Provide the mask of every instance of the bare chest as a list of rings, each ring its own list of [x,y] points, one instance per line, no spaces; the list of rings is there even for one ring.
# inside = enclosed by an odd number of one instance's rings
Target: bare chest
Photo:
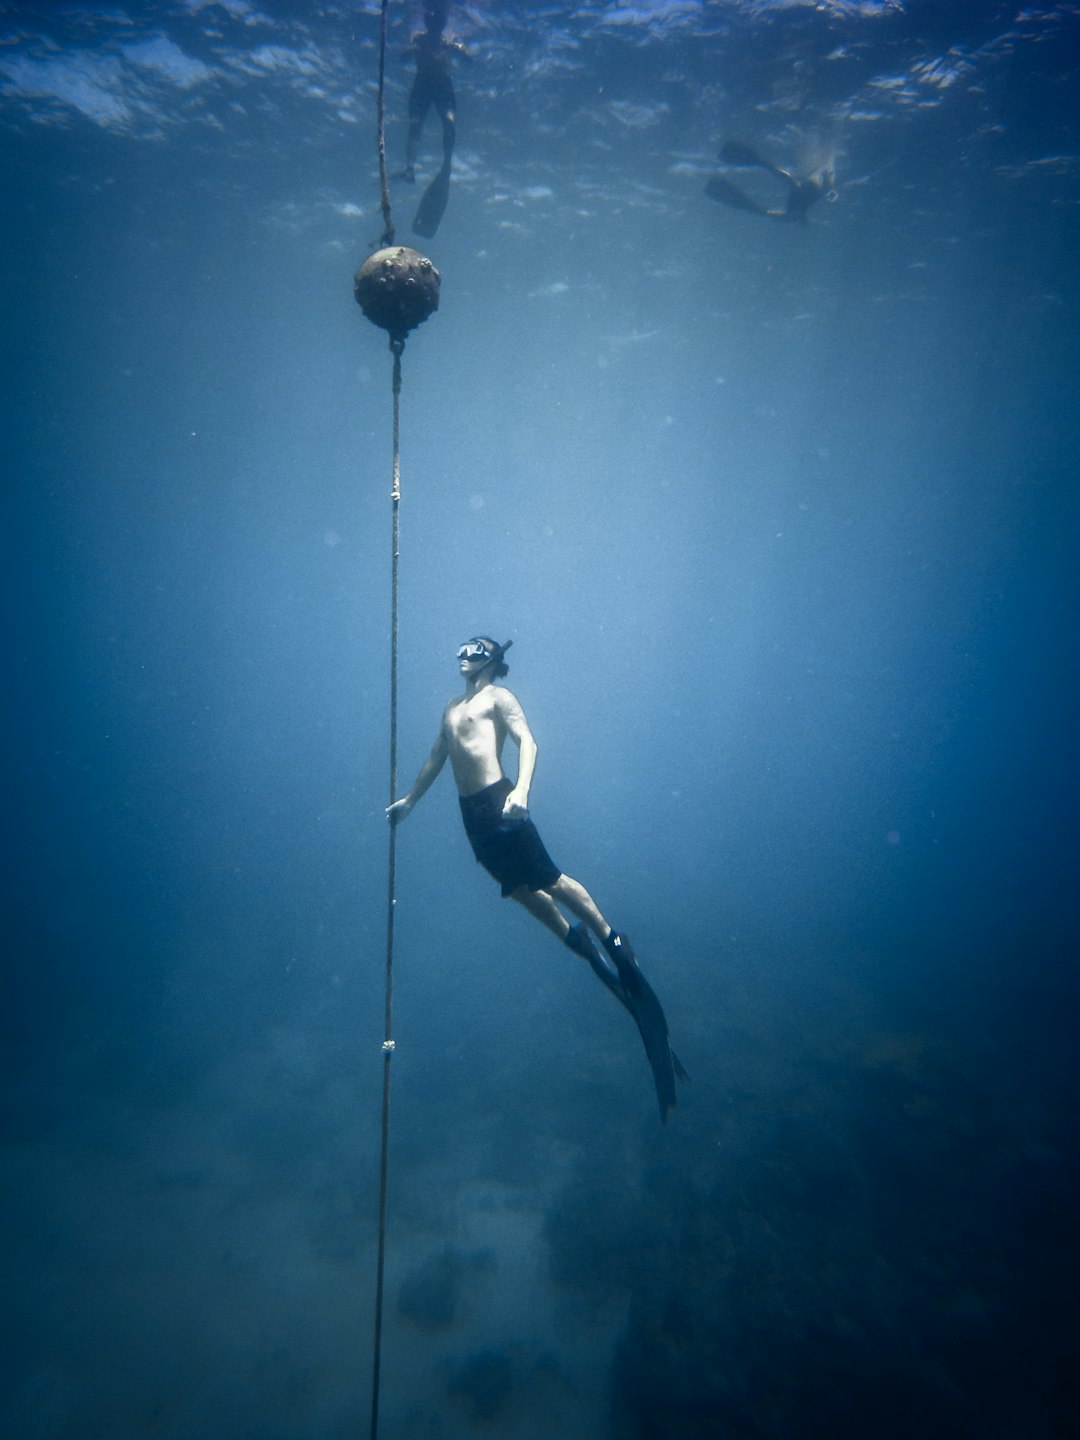
[[[446,718],[448,737],[454,746],[472,751],[488,745],[498,745],[500,739],[498,717],[493,703],[475,697],[472,701],[460,701],[448,710]]]

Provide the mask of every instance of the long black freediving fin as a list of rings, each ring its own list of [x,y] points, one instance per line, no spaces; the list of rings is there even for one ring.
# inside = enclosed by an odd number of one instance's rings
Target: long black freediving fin
[[[675,1073],[683,1080],[690,1078],[670,1049],[666,1018],[658,999],[642,973],[627,938],[612,931],[603,944],[615,966],[614,971],[598,954],[584,926],[572,926],[564,942],[576,953],[587,959],[595,973],[629,1011],[639,1029],[653,1075],[662,1123],[666,1123],[667,1112],[677,1104]]]
[[[745,142],[736,139],[726,141],[720,151],[720,157],[725,163],[740,167],[758,167],[770,170],[774,168],[770,162],[766,160],[751,146]]]
[[[435,235],[448,203],[451,171],[449,165],[444,165],[430,182],[421,198],[412,226],[414,233],[429,239]]]
[[[616,965],[628,1008],[638,1026],[653,1073],[662,1123],[666,1123],[667,1112],[677,1104],[674,1061],[670,1048],[666,1018],[658,998],[641,971],[627,938],[613,931],[603,944]]]
[[[601,957],[584,925],[580,923],[571,927],[564,943],[573,951],[588,962],[594,973],[632,1016],[637,1021],[633,1006],[619,976],[619,972],[614,963]],[[674,1073],[679,1081],[686,1083],[691,1079],[675,1052],[668,1047]]]
[[[705,192],[712,198],[731,207],[764,216],[769,214],[767,208],[754,200],[733,183],[718,175],[714,175],[705,183]]]

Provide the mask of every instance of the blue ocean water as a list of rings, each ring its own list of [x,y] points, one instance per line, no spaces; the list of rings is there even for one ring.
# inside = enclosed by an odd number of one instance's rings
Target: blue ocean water
[[[587,1440],[832,1440],[849,1437],[1051,1440],[1076,1434],[1077,468],[1080,15],[1076,4],[647,0],[572,6],[479,2],[451,8],[459,125],[449,207],[426,251],[442,272],[442,304],[403,353],[399,789],[412,781],[457,683],[454,649],[477,631],[514,640],[509,678],[540,744],[531,810],[551,852],[633,939],[692,1080],[663,1128],[637,1034],[600,985],[474,865],[445,775],[398,832],[394,1077],[380,1434]],[[0,5],[5,418],[12,745],[3,1141],[9,1326],[1,1432],[21,1440],[289,1440],[367,1434],[370,1399],[385,939],[391,440],[390,354],[352,300],[352,274],[382,233],[374,136],[379,8],[370,2],[131,1]],[[734,139],[796,174],[834,177],[802,227],[718,203],[704,189],[717,174],[771,206],[784,183],[717,158]],[[391,4],[386,144],[401,168],[412,66],[402,55],[421,10]],[[416,187],[392,182],[399,242],[440,156],[435,115],[428,116]]]

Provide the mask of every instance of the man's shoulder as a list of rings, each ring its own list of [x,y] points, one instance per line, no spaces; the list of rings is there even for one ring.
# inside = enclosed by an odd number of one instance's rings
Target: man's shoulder
[[[492,694],[493,704],[503,713],[523,714],[521,704],[517,697],[509,688],[494,683],[489,689]]]

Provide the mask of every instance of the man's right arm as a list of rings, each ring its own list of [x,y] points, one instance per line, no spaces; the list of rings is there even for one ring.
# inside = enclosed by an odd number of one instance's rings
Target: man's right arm
[[[386,812],[388,819],[395,823],[405,818],[441,772],[448,756],[448,748],[445,727],[443,724],[429,755],[423,764],[409,792],[403,797],[395,801],[387,807]]]

